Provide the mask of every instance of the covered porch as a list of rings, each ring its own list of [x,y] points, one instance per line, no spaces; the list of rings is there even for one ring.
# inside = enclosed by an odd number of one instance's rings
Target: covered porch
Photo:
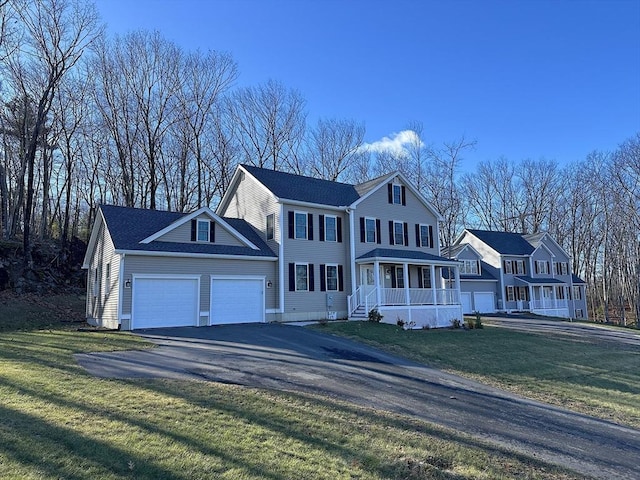
[[[460,282],[458,262],[421,252],[385,249],[377,249],[356,259],[354,275],[356,288],[348,298],[349,318],[366,318],[370,310],[377,309],[383,316],[383,322],[395,324],[400,320],[414,328],[450,326],[454,318],[462,322],[462,307],[460,301]],[[446,268],[448,274],[442,275]]]
[[[569,305],[569,288],[566,283],[554,278],[534,278],[526,276],[517,276],[516,280],[518,284],[518,290],[516,302],[516,309],[546,316],[553,316],[565,318],[570,318]]]

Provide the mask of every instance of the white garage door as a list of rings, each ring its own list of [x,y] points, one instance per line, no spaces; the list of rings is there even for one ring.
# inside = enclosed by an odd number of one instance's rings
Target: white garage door
[[[211,285],[211,302],[210,311],[211,325],[238,323],[244,323],[263,322],[265,305],[264,300],[264,280],[260,278],[241,278],[212,278]]]
[[[132,329],[184,326],[194,326],[198,325],[199,305],[199,283],[197,278],[135,278],[133,284]]]
[[[474,300],[475,310],[481,313],[495,313],[496,309],[495,310],[494,294],[491,292],[474,292]]]
[[[463,314],[469,314],[473,312],[471,301],[471,293],[469,292],[461,292],[460,295],[463,312]]]

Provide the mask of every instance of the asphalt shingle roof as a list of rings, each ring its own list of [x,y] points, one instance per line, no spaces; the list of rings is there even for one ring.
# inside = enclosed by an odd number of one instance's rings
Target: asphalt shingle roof
[[[538,285],[542,285],[557,284],[564,285],[564,282],[555,278],[548,277],[546,278],[535,278],[528,276],[516,276],[515,278],[527,284]]]
[[[468,229],[469,232],[488,245],[499,253],[505,255],[530,255],[535,250],[534,246],[525,239],[523,235],[515,233]]]
[[[221,255],[229,255],[275,257],[273,252],[249,224],[243,220],[231,218],[223,218],[224,221],[259,248],[259,250],[255,250],[249,247],[230,245],[223,245],[212,243],[185,243],[154,241],[142,245],[140,241],[159,231],[188,214],[177,212],[173,212],[106,205],[101,205],[100,208],[102,212],[112,239],[117,250],[131,250],[157,252],[194,253]]]
[[[360,198],[359,194],[354,185],[313,178],[246,165],[241,166],[270,190],[276,196],[281,199],[336,206],[348,206]]]
[[[358,257],[358,259],[381,258],[415,260],[435,262],[446,262],[450,264],[451,260],[443,257],[419,251],[391,249],[380,248],[376,248]]]
[[[586,282],[576,275],[574,274],[572,274],[572,283],[575,284],[586,284]]]

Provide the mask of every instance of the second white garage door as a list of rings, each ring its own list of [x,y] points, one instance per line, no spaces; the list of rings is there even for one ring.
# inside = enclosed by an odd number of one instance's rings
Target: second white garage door
[[[474,292],[474,301],[475,311],[482,313],[495,313],[496,309],[495,307],[494,294],[491,292]]]
[[[237,323],[248,323],[263,322],[265,310],[264,289],[264,279],[252,277],[212,277],[211,284],[210,325]]]

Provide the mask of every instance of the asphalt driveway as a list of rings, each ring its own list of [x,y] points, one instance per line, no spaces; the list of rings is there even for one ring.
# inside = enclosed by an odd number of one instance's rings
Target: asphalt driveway
[[[157,329],[137,333],[160,346],[152,350],[77,355],[78,362],[92,374],[103,377],[130,378],[154,377],[207,380],[264,388],[318,393],[362,405],[408,415],[453,428],[498,445],[574,469],[582,474],[600,478],[640,479],[640,431],[526,399],[418,364],[352,341],[299,327],[274,324],[248,324],[216,327]]]

